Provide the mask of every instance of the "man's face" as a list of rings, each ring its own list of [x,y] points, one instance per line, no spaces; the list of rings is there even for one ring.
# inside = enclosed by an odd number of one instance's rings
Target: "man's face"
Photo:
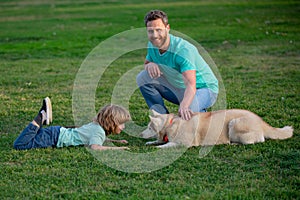
[[[168,35],[169,29],[170,31],[169,25],[165,26],[161,19],[155,19],[157,20],[149,21],[147,24],[147,30],[148,38],[151,43],[158,48],[162,49],[166,49],[168,46]]]

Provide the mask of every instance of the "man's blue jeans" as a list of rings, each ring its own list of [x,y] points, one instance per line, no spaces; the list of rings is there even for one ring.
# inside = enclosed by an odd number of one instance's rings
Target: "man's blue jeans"
[[[19,136],[15,141],[14,144],[14,148],[20,150],[22,150],[36,148],[56,147],[60,131],[60,126],[52,126],[44,128],[40,128],[30,123],[22,132]]]
[[[154,79],[151,78],[146,70],[142,70],[137,76],[136,80],[140,90],[149,108],[149,109],[153,109],[158,112],[162,114],[169,113],[164,103],[164,99],[172,103],[179,105],[183,99],[185,90],[184,88],[177,88],[171,85],[166,79],[163,75],[158,78]],[[206,112],[207,108],[211,107],[216,101],[218,95],[207,88],[197,89],[194,99],[189,108],[194,112]]]

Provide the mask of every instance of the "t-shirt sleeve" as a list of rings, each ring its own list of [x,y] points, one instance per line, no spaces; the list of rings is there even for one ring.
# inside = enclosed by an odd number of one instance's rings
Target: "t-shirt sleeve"
[[[152,60],[149,54],[146,55],[146,60],[150,62],[152,62]]]
[[[196,63],[194,61],[195,57],[193,55],[195,54],[189,49],[182,49],[178,54],[176,58],[176,62],[179,67],[180,65],[180,70],[179,68],[180,73],[182,73],[189,70],[196,70],[196,66],[192,63]]]
[[[89,141],[89,145],[97,144],[98,145],[102,146],[105,141],[106,138],[105,133],[103,130],[97,130],[99,131],[95,131]]]

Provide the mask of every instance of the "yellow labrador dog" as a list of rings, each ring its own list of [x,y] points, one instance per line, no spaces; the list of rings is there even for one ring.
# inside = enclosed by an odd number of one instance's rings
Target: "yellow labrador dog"
[[[152,110],[152,116],[150,115],[150,121],[146,130],[141,133],[141,137],[146,138],[151,138],[156,136],[157,140],[155,141],[147,142],[146,145],[158,145],[159,148],[172,147],[179,145],[183,145],[187,147],[198,146],[238,143],[245,144],[252,144],[265,141],[265,139],[286,139],[292,137],[293,133],[293,128],[290,126],[286,126],[282,128],[274,128],[262,120],[258,115],[246,110],[231,109],[229,110],[224,110],[202,113],[194,113],[191,119],[187,121],[174,114],[160,114]]]

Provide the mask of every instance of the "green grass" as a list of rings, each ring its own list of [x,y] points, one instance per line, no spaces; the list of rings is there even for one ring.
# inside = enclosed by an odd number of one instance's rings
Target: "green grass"
[[[0,161],[0,199],[52,199],[56,198],[75,199],[298,199],[300,194],[300,138],[299,134],[300,114],[299,104],[300,100],[300,64],[299,55],[300,21],[299,17],[300,5],[298,1],[271,0],[267,1],[195,1],[140,1],[134,0],[116,1],[63,1],[48,3],[44,1],[11,1],[1,0],[0,5],[0,145],[1,152]],[[73,84],[81,64],[91,51],[101,42],[123,31],[143,27],[143,18],[146,12],[154,8],[163,9],[168,13],[171,28],[192,38],[203,46],[216,63],[225,88],[227,108],[238,108],[250,110],[260,115],[266,121],[276,128],[291,124],[295,129],[293,138],[282,141],[269,140],[264,143],[252,145],[224,145],[216,146],[204,158],[199,158],[200,147],[194,147],[189,149],[170,165],[148,173],[127,173],[108,166],[94,157],[87,149],[80,147],[57,149],[42,149],[23,151],[17,151],[12,148],[13,141],[35,115],[43,97],[50,96],[53,102],[54,125],[74,125],[72,110]],[[110,102],[114,86],[123,75],[135,66],[142,65],[145,51],[141,50],[128,53],[119,58],[105,71],[98,84],[95,102],[97,109]],[[134,122],[142,127],[148,123],[148,110],[140,93],[136,91],[130,98],[129,108]],[[146,140],[125,134],[115,137],[128,139],[131,153],[140,153],[155,152],[155,148],[144,146]],[[175,111],[176,107],[169,106]]]

